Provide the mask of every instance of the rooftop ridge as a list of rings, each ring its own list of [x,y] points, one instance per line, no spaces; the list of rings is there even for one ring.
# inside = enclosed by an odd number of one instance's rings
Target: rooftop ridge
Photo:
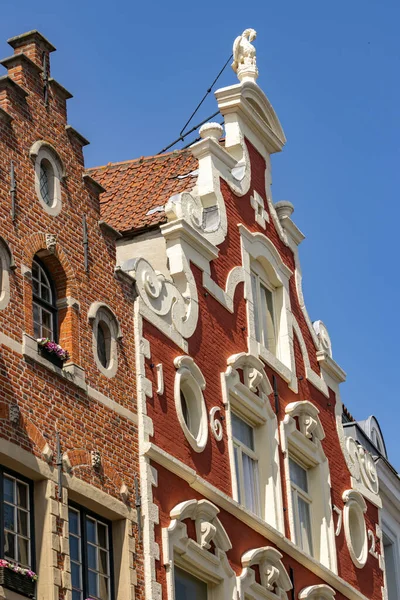
[[[162,159],[168,157],[172,155],[185,154],[190,154],[190,150],[186,148],[187,149],[179,149],[166,153],[147,156],[143,156],[133,159],[129,159],[117,162],[110,162],[106,164],[87,168],[86,171],[90,171],[102,169],[107,169],[111,167],[120,166],[126,164],[130,164],[136,162],[140,164],[147,161]]]

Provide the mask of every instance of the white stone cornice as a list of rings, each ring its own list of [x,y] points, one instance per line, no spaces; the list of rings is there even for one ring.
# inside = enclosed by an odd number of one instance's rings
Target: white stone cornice
[[[197,142],[190,147],[192,154],[199,160],[205,157],[209,157],[211,156],[219,160],[230,170],[231,170],[238,164],[234,157],[231,156],[219,142],[212,138],[206,138],[198,142]]]
[[[322,370],[326,371],[331,377],[339,383],[346,381],[346,372],[323,350],[317,351],[317,360],[318,360]]]

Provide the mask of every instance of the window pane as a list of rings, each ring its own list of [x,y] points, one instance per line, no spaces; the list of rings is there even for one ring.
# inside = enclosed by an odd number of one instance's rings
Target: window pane
[[[77,534],[79,534],[79,514],[76,510],[69,509],[69,529],[70,533]]]
[[[233,413],[232,414],[232,430],[233,436],[243,444],[252,450],[254,450],[254,435],[253,428]]]
[[[92,543],[96,544],[96,522],[91,519],[87,517],[86,520],[86,528],[87,538],[88,542],[92,542]]]
[[[79,565],[75,563],[71,563],[71,568],[72,584],[73,588],[80,589],[81,589],[81,572],[80,567]]]
[[[259,515],[259,497],[258,474],[258,463],[244,453],[242,453],[244,486],[245,500],[245,506],[255,513]]]
[[[4,547],[4,554],[5,558],[11,559],[14,560],[16,559],[15,552],[15,541],[16,537],[15,534],[13,534],[9,532],[5,532]]]
[[[28,509],[28,486],[25,484],[21,482],[17,481],[17,502],[18,506]]]
[[[25,511],[18,509],[17,513],[18,529],[18,533],[26,537],[28,536],[28,513]]]
[[[207,584],[175,566],[175,600],[207,600]]]
[[[18,549],[18,562],[23,566],[28,566],[29,564],[29,555],[28,540],[24,538],[18,537],[17,541]]]
[[[98,531],[98,542],[99,546],[103,548],[107,548],[108,546],[108,542],[107,544],[108,538],[108,530],[107,526],[101,523],[97,523]]]
[[[101,600],[108,600],[109,596],[108,588],[109,586],[108,579],[105,577],[100,576],[99,579],[99,596]]]
[[[4,528],[13,531],[15,531],[15,510],[14,506],[8,504],[4,504]]]
[[[255,274],[251,273],[251,278],[252,294],[253,300],[254,322],[255,327],[256,339],[259,342],[261,342],[260,327],[259,304],[258,293],[258,284],[257,286],[258,279]]]
[[[297,463],[291,459],[289,459],[290,477],[291,481],[304,491],[308,493],[307,471],[303,468]]]
[[[4,479],[4,484],[3,482],[4,489],[3,494],[4,492],[4,501],[11,502],[9,503],[13,503],[15,502],[14,493],[14,480],[9,478],[10,477],[5,476]]]
[[[97,330],[97,347],[98,357],[101,364],[104,368],[108,368],[108,360],[107,353],[105,336],[103,326],[99,323]]]
[[[97,549],[95,546],[88,544],[87,549],[87,559],[88,567],[91,569],[97,569],[97,560],[96,562],[97,554]]]
[[[99,572],[105,575],[108,575],[108,556],[107,551],[103,550],[99,550],[99,564],[98,568]]]
[[[92,571],[88,571],[88,586],[89,596],[97,597],[98,595],[98,577],[96,573]]]
[[[301,546],[305,552],[306,550],[311,556],[313,552],[312,545],[311,525],[310,514],[310,507],[309,503],[304,500],[298,495],[298,503],[300,526]]]
[[[275,330],[273,311],[273,296],[271,291],[260,283],[261,308],[262,316],[263,344],[272,352],[275,353]]]
[[[76,590],[73,590],[72,593],[72,600],[82,600],[82,593]]]
[[[50,289],[46,286],[42,284],[40,290],[41,290],[41,294],[40,295],[42,299],[48,302],[51,302],[51,298]]]
[[[74,560],[80,562],[79,540],[78,538],[70,534],[69,543],[70,541],[70,556],[71,560]]]

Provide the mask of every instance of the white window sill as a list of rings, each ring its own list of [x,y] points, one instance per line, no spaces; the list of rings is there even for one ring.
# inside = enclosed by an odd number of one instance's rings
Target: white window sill
[[[85,379],[85,371],[79,366],[70,362],[61,368],[53,364],[48,360],[39,354],[37,340],[26,333],[23,333],[22,354],[40,364],[49,370],[55,373],[73,383],[78,387],[86,391],[87,391],[87,385]]]

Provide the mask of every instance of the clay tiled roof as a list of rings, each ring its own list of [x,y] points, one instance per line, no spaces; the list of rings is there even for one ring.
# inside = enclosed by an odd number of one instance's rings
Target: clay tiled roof
[[[189,150],[179,150],[170,153],[118,163],[110,163],[104,166],[87,169],[88,174],[105,188],[105,192],[100,195],[101,213],[101,218],[113,227],[121,232],[130,232],[158,225],[166,221],[165,213],[163,207],[171,196],[177,193],[190,190],[195,186],[196,176],[187,175],[198,168],[198,163]]]

